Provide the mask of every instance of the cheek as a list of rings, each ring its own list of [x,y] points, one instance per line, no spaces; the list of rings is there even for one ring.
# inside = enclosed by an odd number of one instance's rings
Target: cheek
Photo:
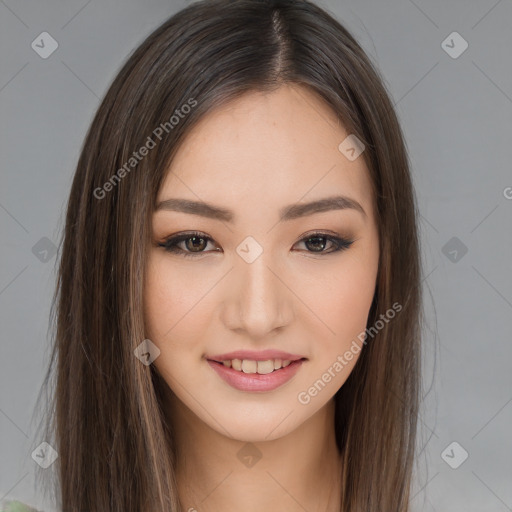
[[[172,271],[172,266],[165,255],[153,255],[149,261],[146,277],[146,284],[144,297],[146,326],[148,338],[154,337],[155,342],[166,343],[174,343],[172,339],[187,340],[192,340],[194,331],[200,327],[201,317],[201,303],[204,296],[212,284],[203,272],[180,272]],[[191,314],[194,318],[194,322],[190,322]]]
[[[376,278],[378,263],[378,257],[373,253],[371,257],[363,257],[359,254],[354,253],[341,265],[336,266],[329,274],[327,279],[324,274],[316,279],[308,280],[308,291],[307,296],[314,312],[321,321],[321,326],[323,334],[318,336],[314,353],[323,363],[332,363],[338,355],[344,353],[351,345],[355,339],[360,346],[359,334],[365,331],[369,312],[375,292]]]
[[[193,274],[174,271],[167,255],[154,254],[150,256],[147,268],[144,296],[145,335],[160,349],[160,355],[155,359],[154,364],[169,386],[177,392],[180,388],[179,383],[186,380],[187,373],[183,364],[183,354],[194,352],[195,346],[202,339],[196,333],[204,329],[200,318],[207,316],[201,314],[201,299],[205,293],[204,287],[208,285],[205,281],[204,276],[200,279],[197,272]],[[202,350],[198,345],[197,350]]]
[[[311,366],[301,382],[301,390],[297,397],[299,403],[319,407],[329,399],[343,385],[355,366],[362,352],[364,337],[360,334],[365,332],[370,307],[374,296],[376,275],[378,260],[355,256],[349,260],[344,261],[345,265],[339,265],[330,275],[330,279],[318,278],[315,285],[310,280],[310,301],[316,314],[322,321],[323,327],[316,317],[308,325],[309,337],[315,340],[311,345]]]

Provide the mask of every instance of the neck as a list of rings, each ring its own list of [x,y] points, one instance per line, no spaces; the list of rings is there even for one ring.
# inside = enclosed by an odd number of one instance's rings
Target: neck
[[[334,401],[332,400],[296,429],[284,436],[274,440],[249,443],[233,439],[211,428],[199,419],[178,400],[173,399],[171,406],[177,453],[176,474],[179,497],[185,511],[211,512],[221,510],[226,512],[239,511],[242,506],[245,512],[254,512],[264,510],[286,510],[290,512],[339,512],[341,505],[341,458],[336,444],[334,425]]]

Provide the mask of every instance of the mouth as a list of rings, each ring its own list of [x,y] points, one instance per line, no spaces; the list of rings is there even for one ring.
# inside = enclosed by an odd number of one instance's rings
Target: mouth
[[[307,358],[292,354],[275,351],[252,352],[241,351],[217,356],[206,357],[209,365],[221,379],[231,386],[239,390],[248,392],[271,391],[281,386],[290,380],[298,371]]]
[[[253,374],[266,375],[288,367],[291,364],[296,361],[305,360],[305,358],[295,359],[279,359],[281,358],[262,360],[240,359],[235,358],[220,361],[213,359],[207,359],[214,363],[222,364],[224,367],[233,369],[233,370],[247,374]]]
[[[307,360],[304,356],[276,350],[252,351],[241,350],[219,355],[215,355],[210,357],[206,357],[207,360],[246,374],[253,374],[266,375],[285,368],[296,361]]]

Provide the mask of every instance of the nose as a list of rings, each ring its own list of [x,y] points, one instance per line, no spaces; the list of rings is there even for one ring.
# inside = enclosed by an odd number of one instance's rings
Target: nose
[[[228,298],[224,303],[222,314],[222,319],[226,327],[254,340],[264,339],[275,334],[279,329],[284,327],[290,323],[293,317],[293,293],[287,288],[285,279],[275,270],[265,256],[265,252],[250,264],[241,259],[236,264],[227,283],[226,293]]]

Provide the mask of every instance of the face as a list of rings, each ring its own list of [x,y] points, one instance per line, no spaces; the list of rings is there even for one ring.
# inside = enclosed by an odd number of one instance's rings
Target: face
[[[190,132],[175,157],[160,190],[153,219],[153,242],[146,268],[145,301],[146,335],[161,351],[153,363],[167,383],[177,407],[195,421],[229,437],[247,442],[275,439],[293,431],[328,405],[351,372],[361,352],[353,349],[366,324],[375,289],[379,257],[379,244],[369,175],[362,156],[350,161],[338,147],[349,134],[331,111],[317,96],[300,86],[284,86],[271,93],[252,92],[208,114]],[[314,203],[331,198],[339,198],[331,203]],[[343,357],[348,350],[354,357]]]

